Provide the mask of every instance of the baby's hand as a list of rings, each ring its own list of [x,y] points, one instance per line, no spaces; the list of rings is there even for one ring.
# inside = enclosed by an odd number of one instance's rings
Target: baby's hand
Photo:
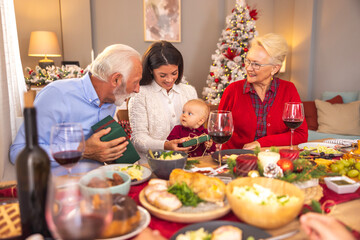
[[[206,148],[211,148],[213,144],[213,140],[211,139],[208,141],[204,142]]]
[[[188,137],[181,138],[182,140],[187,141],[191,139],[192,139],[192,138],[188,136]]]

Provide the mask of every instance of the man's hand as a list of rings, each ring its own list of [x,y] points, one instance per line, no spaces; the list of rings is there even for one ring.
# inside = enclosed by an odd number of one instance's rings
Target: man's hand
[[[243,146],[243,149],[254,149],[258,146],[259,147],[261,147],[260,143],[257,141],[252,142],[248,143]]]
[[[166,141],[164,144],[164,150],[168,150],[181,151],[187,152],[188,151],[191,149],[191,145],[190,147],[178,147],[178,144],[182,143],[186,141],[187,141],[187,137],[183,137],[185,138],[170,140],[172,141]]]
[[[124,151],[127,149],[128,142],[125,137],[121,137],[110,141],[104,142],[100,140],[101,137],[107,134],[111,131],[111,128],[107,128],[95,133],[87,140],[86,139],[85,145],[84,158],[89,159],[95,160],[101,162],[113,161],[122,156]]]

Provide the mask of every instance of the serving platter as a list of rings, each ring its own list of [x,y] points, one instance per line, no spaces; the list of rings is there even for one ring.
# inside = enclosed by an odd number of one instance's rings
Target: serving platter
[[[316,150],[317,148],[317,147],[321,146],[329,148],[335,149],[338,144],[329,143],[319,142],[308,142],[297,145],[299,146],[297,147],[302,150],[306,150],[305,148]],[[314,151],[310,151],[310,154],[317,156],[320,156],[320,153]],[[334,157],[339,157],[343,155],[345,153],[336,153],[338,154],[333,154]],[[329,156],[331,154],[325,154],[325,156]]]
[[[150,204],[147,200],[145,196],[144,190],[142,190],[139,195],[139,200],[142,205],[153,215],[161,219],[173,222],[184,223],[191,223],[207,221],[219,218],[227,214],[231,209],[229,204],[226,200],[224,206],[219,206],[215,204],[217,206],[210,206],[211,209],[205,210],[199,207],[182,207],[174,212],[162,210]],[[213,203],[208,203],[211,204]]]
[[[220,152],[222,157],[222,164],[225,164],[226,162],[226,158],[224,161],[223,157],[226,155],[230,155],[234,154],[238,155],[243,154],[250,154],[255,153],[251,150],[241,149],[228,149],[224,150],[220,150],[222,151]],[[218,156],[219,158],[219,152],[217,151],[213,153],[212,152],[211,156],[214,161],[219,162]]]
[[[149,180],[152,174],[152,171],[148,168],[144,166],[142,166],[143,169],[142,174],[142,178],[141,180],[137,180],[131,181],[131,185],[136,185],[140,184]],[[100,167],[103,169],[107,169],[116,170],[120,171],[120,169],[126,167],[134,165],[135,164],[110,164]]]
[[[208,221],[210,222],[206,222],[196,223],[185,227],[176,232],[170,239],[171,240],[175,240],[178,235],[186,233],[188,231],[194,231],[199,229],[202,228],[208,232],[212,232],[216,229],[221,226],[228,225],[234,226],[242,230],[242,239],[246,239],[251,236],[252,236],[256,239],[271,237],[271,235],[263,230],[259,228],[245,224],[237,222],[229,221]]]
[[[136,228],[132,231],[124,235],[123,235],[116,237],[111,238],[99,239],[97,240],[123,240],[128,239],[135,236],[145,229],[149,224],[150,222],[151,217],[148,211],[142,207],[140,206],[138,206],[138,210],[140,211],[140,222],[137,228]]]

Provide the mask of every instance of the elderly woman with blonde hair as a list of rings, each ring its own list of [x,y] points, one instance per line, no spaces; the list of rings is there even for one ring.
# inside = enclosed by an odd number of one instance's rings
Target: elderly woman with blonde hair
[[[247,74],[247,78],[243,80],[237,81],[229,85],[224,92],[219,105],[219,110],[228,110],[232,111],[234,122],[234,131],[233,135],[229,141],[223,145],[223,149],[253,149],[258,146],[262,147],[290,145],[290,129],[283,123],[282,118],[283,109],[286,102],[301,102],[300,97],[293,83],[278,78],[277,73],[279,72],[288,50],[286,40],[281,36],[273,33],[269,33],[261,37],[254,38],[244,61]],[[306,120],[305,119],[301,126],[295,130],[293,140],[294,145],[307,141],[308,136]]]

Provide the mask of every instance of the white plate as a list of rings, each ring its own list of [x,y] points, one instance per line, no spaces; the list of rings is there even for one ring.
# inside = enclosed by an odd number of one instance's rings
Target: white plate
[[[353,139],[355,140],[349,139],[330,139],[323,142],[328,143],[329,143],[341,145],[345,147],[349,147],[353,144],[356,144],[358,140],[359,139]]]
[[[139,226],[135,229],[129,233],[121,236],[111,238],[101,239],[97,239],[100,240],[123,240],[128,239],[135,236],[145,229],[149,224],[151,219],[150,215],[148,211],[142,207],[138,206],[139,211],[141,216]]]
[[[131,185],[137,185],[149,180],[152,174],[152,172],[149,168],[142,166],[143,170],[142,177],[142,179],[138,181],[133,181],[132,180]],[[118,169],[130,166],[135,164],[110,164],[108,165],[102,166],[101,168],[105,169],[109,169],[113,170]]]
[[[183,206],[179,209],[175,211],[170,211],[162,210],[150,204],[147,200],[145,196],[144,189],[139,193],[139,200],[142,205],[153,215],[161,219],[166,220],[171,222],[186,223],[190,223],[207,221],[219,218],[224,216],[231,211],[230,204],[226,201],[224,206],[220,206],[214,203],[210,203],[206,202],[205,205],[200,206],[200,204],[196,207]]]
[[[300,144],[299,143],[298,148],[303,150],[306,146],[307,147],[311,149],[315,149],[319,146],[323,146],[331,148],[334,148],[337,144],[330,143],[318,142],[308,142],[304,143]]]

